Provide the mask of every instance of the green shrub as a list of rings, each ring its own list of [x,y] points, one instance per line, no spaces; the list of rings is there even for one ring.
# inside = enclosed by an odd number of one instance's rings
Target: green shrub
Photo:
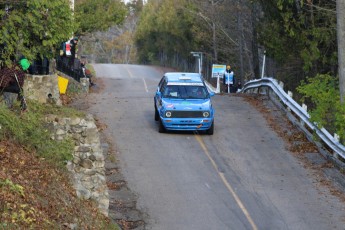
[[[320,74],[313,78],[308,78],[306,83],[303,81],[301,85],[297,88],[298,92],[304,95],[302,101],[310,100],[309,101],[308,107],[312,108],[310,109],[309,113],[311,117],[311,121],[316,123],[319,128],[324,127],[330,132],[333,132],[339,135],[341,140],[344,140],[345,136],[345,105],[340,103],[340,99],[339,86],[338,79],[332,76],[325,74]]]
[[[72,159],[74,143],[71,139],[67,138],[61,141],[53,140],[50,132],[47,128],[46,122],[44,121],[46,114],[52,114],[59,115],[62,117],[71,117],[80,116],[84,115],[80,112],[68,107],[60,107],[48,104],[42,105],[38,103],[30,101],[29,104],[29,112],[24,113],[23,115],[19,115],[16,108],[12,111],[3,105],[0,105],[0,138],[8,138],[13,140],[19,144],[24,146],[28,149],[37,153],[39,157],[47,159],[58,164],[62,164],[68,160]]]

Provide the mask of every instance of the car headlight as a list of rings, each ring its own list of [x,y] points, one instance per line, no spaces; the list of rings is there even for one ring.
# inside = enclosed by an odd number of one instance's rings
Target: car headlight
[[[170,118],[172,114],[171,111],[167,111],[165,114],[166,117]]]
[[[203,117],[205,117],[205,118],[210,116],[210,113],[208,111],[204,111],[206,112],[203,112]]]

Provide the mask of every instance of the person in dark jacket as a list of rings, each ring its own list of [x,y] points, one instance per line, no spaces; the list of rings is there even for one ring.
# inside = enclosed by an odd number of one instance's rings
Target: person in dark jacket
[[[75,37],[69,41],[70,48],[70,52],[71,54],[69,58],[69,65],[70,69],[74,70],[74,63],[76,56],[78,40],[78,37]]]
[[[5,92],[14,93],[18,94],[18,98],[20,101],[21,109],[23,112],[27,110],[27,106],[26,101],[23,94],[23,88],[25,76],[25,71],[27,71],[30,66],[30,62],[25,58],[24,58],[20,60],[19,65],[18,64],[14,64],[10,67],[6,67],[0,70],[0,92]],[[10,104],[9,107],[12,107],[12,104]]]

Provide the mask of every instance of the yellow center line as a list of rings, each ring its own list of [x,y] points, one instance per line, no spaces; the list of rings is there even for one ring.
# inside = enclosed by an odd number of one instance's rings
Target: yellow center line
[[[248,211],[238,196],[235,191],[225,177],[225,175],[219,171],[218,167],[216,163],[210,155],[202,139],[199,135],[194,135],[196,139],[200,144],[205,153],[211,162],[213,166],[217,172],[221,179],[224,184],[235,200],[237,204],[240,208],[246,217],[248,221],[252,227],[253,230],[257,230],[258,229],[256,225],[250,215]]]

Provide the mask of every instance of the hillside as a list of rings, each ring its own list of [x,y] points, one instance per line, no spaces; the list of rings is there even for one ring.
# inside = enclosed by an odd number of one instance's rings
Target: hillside
[[[1,221],[0,228],[10,229],[14,228],[19,229],[30,228],[50,229],[54,228],[69,229],[100,229],[100,225],[102,229],[117,229],[113,226],[111,227],[110,220],[98,212],[96,205],[89,201],[82,201],[76,197],[75,191],[70,183],[67,172],[46,162],[45,159],[39,158],[33,153],[18,145],[13,141],[9,140],[0,140],[0,158],[2,166],[0,170],[0,184],[1,188],[0,193]]]
[[[41,106],[29,101],[29,112],[22,115],[19,114],[18,104],[13,111],[9,111],[1,101],[0,130],[0,160],[1,164],[0,175],[0,229],[120,229],[113,222],[98,211],[97,206],[92,201],[82,200],[77,197],[66,168],[63,162],[64,152],[67,147],[46,138],[49,133],[45,133],[45,129],[41,129],[38,124],[44,114],[55,112],[62,115],[67,112],[62,108],[46,106]]]

